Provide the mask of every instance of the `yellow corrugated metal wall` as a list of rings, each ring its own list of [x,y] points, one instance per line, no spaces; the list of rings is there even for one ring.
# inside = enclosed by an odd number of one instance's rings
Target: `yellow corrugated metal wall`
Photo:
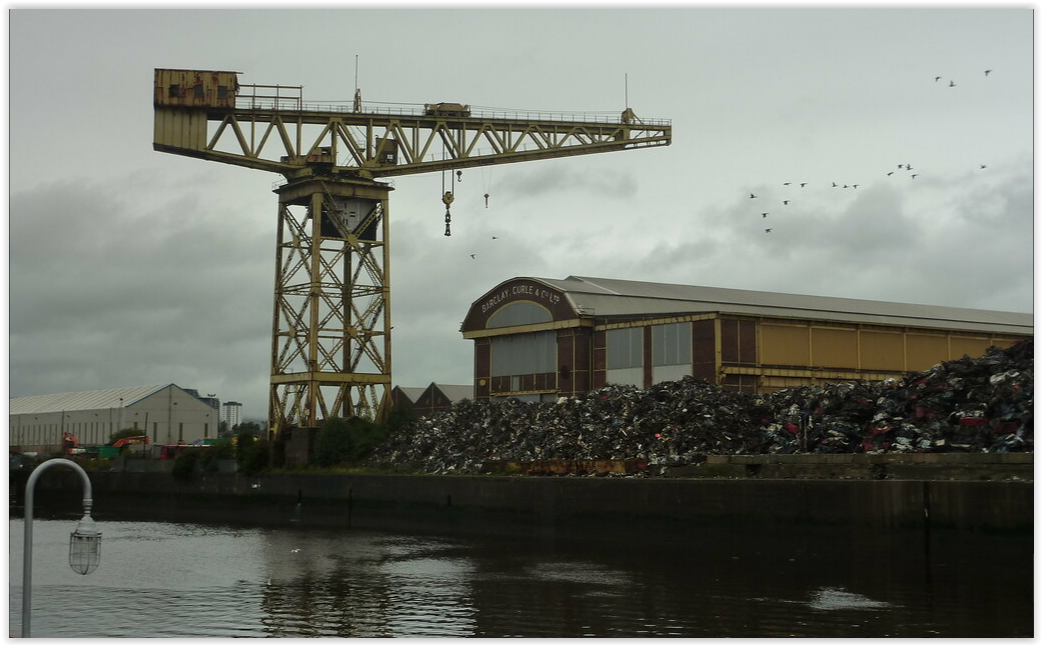
[[[205,112],[174,108],[156,108],[154,112],[154,143],[164,145],[195,150],[204,150],[207,144],[207,117]]]
[[[755,369],[722,366],[723,373],[748,375],[758,372],[761,392],[819,381],[859,378],[878,379],[889,373],[899,374],[924,370],[943,361],[954,360],[967,355],[973,357],[982,356],[990,346],[1007,347],[1024,337],[983,333],[861,325],[824,324],[806,321],[781,321],[760,319],[759,326],[757,365]]]

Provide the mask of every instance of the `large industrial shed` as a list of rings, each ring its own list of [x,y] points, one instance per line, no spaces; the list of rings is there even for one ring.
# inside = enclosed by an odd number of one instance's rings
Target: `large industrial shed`
[[[611,384],[631,384],[642,388],[691,375],[727,389],[755,393],[768,393],[781,388],[832,381],[879,380],[928,368],[942,361],[983,354],[990,345],[1004,347],[1033,335],[1033,316],[1029,314],[608,279],[571,276],[563,280],[518,277],[501,283],[472,304],[461,328],[464,338],[475,340],[475,398],[513,397],[534,402],[583,393]]]
[[[155,445],[173,444],[216,436],[218,431],[218,409],[196,396],[173,384],[20,397],[9,399],[9,444],[24,452],[50,453],[60,450],[64,433],[71,433],[81,445],[102,445],[108,442],[113,432],[128,428],[139,429]]]
[[[392,391],[391,396],[393,405],[411,410],[416,415],[420,417],[431,415],[437,412],[450,409],[453,405],[465,399],[472,399],[474,395],[474,388],[470,385],[452,385],[433,382],[426,388],[416,388],[396,386]]]

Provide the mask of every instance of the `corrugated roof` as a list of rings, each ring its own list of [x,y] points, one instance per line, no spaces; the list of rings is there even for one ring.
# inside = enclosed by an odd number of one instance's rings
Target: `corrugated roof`
[[[464,399],[473,399],[474,395],[474,389],[473,385],[453,385],[433,383],[432,385],[440,390],[451,402],[456,403]]]
[[[411,403],[415,403],[421,394],[427,389],[423,387],[408,387],[396,386],[396,389],[406,396]]]
[[[565,279],[535,279],[564,291],[574,307],[600,317],[652,314],[719,312],[792,318],[821,319],[841,321],[1033,335],[1033,314],[841,298],[802,295],[600,278],[570,276]]]
[[[19,397],[9,399],[9,414],[30,414],[119,408],[122,402],[124,408],[175,384],[164,384],[155,386],[120,388],[115,389]]]

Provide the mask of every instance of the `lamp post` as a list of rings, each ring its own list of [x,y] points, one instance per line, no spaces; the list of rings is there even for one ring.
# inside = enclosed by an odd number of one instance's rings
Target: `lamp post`
[[[208,405],[217,413],[214,420],[215,424],[215,436],[219,438],[219,405],[216,399],[216,393],[207,393]],[[205,436],[209,437],[208,430]],[[207,419],[211,416],[207,413]]]
[[[94,571],[100,563],[100,549],[101,535],[90,515],[92,504],[92,487],[87,473],[75,462],[62,458],[55,458],[42,463],[31,473],[26,484],[24,522],[22,616],[22,638],[30,638],[31,608],[32,534],[33,516],[33,498],[35,485],[43,471],[52,466],[61,465],[69,466],[81,476],[84,488],[84,516],[79,522],[74,532],[70,535],[69,564],[75,572],[84,575]]]

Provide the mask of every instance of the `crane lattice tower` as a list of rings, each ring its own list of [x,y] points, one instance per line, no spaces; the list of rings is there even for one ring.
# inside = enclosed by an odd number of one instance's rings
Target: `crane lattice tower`
[[[391,381],[391,336],[388,178],[400,176],[665,145],[671,143],[671,124],[664,120],[640,120],[628,107],[619,116],[593,117],[512,111],[477,112],[462,104],[442,103],[393,108],[363,107],[358,90],[352,102],[304,102],[302,86],[238,84],[239,72],[156,69],[154,80],[154,150],[278,173],[283,177],[274,190],[278,197],[276,272],[272,328],[269,432],[273,437],[288,427],[317,427],[325,418],[359,416],[378,419],[388,407]],[[447,228],[451,193],[444,196]]]

